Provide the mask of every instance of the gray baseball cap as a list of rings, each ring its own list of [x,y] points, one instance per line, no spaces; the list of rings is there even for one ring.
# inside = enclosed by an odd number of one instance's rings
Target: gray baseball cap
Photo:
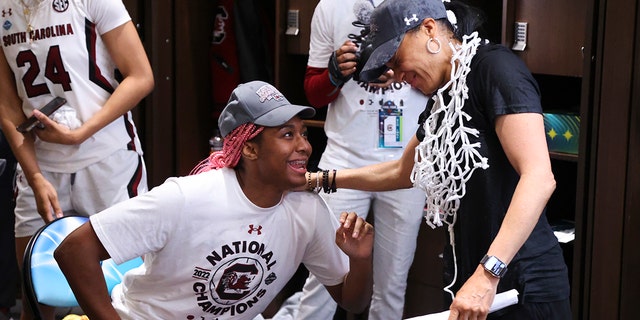
[[[446,10],[442,0],[385,0],[382,4],[375,8],[370,17],[370,32],[367,37],[371,43],[371,52],[365,61],[359,61],[365,64],[360,74],[360,79],[367,82],[377,79],[380,75],[386,71],[385,65],[394,55],[403,39],[406,32],[420,25],[425,18],[432,18],[436,20],[447,17]]]
[[[312,118],[315,114],[315,109],[307,106],[293,105],[272,85],[262,81],[254,81],[241,84],[234,89],[226,106],[221,113],[218,120],[218,127],[223,138],[236,128],[245,123],[253,123],[257,125],[269,127],[274,127],[282,125],[297,115],[302,118]]]

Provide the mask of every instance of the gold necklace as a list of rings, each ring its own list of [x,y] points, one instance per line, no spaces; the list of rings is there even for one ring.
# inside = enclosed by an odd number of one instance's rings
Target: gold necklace
[[[21,4],[23,8],[23,12],[25,19],[27,23],[27,33],[30,34],[34,29],[32,23],[31,24],[32,18],[32,14],[36,11],[33,9],[37,9],[43,1],[44,0],[37,0],[35,4],[30,6],[26,4],[24,0],[20,0]]]

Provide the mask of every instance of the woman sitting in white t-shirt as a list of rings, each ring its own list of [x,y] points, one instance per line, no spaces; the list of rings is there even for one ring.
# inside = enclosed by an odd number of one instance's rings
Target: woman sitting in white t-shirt
[[[263,311],[287,283],[301,263],[324,284],[333,297],[342,307],[360,313],[368,304],[372,288],[372,259],[373,227],[354,213],[343,213],[338,222],[317,193],[289,190],[311,182],[305,179],[311,146],[307,139],[307,130],[301,118],[313,117],[315,111],[309,107],[293,105],[274,87],[264,82],[255,81],[237,86],[218,121],[219,128],[225,140],[223,150],[215,153],[196,167],[190,176],[170,179],[147,193],[123,202],[92,216],[89,223],[82,226],[67,237],[55,252],[55,257],[68,280],[82,308],[91,319],[252,319]],[[142,266],[127,273],[109,297],[100,269],[99,261],[110,258],[119,263],[138,256],[145,258]]]

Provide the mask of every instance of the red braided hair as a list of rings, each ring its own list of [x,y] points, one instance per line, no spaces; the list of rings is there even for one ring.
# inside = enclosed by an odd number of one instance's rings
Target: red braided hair
[[[265,128],[251,123],[245,123],[236,128],[227,135],[224,140],[223,147],[221,151],[214,152],[205,159],[201,161],[198,165],[191,170],[190,175],[196,174],[209,171],[213,169],[219,169],[225,167],[233,168],[238,164],[241,157],[241,153],[244,143],[256,137]]]

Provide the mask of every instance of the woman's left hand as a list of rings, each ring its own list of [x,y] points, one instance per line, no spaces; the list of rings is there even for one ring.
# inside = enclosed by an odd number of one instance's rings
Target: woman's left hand
[[[372,254],[374,231],[373,226],[360,217],[354,212],[342,212],[339,220],[340,226],[336,231],[336,243],[341,250],[351,258],[358,259],[366,259],[370,258]]]
[[[456,294],[455,298],[450,306],[450,313],[449,320],[465,319],[473,320],[477,319],[482,320],[486,319],[491,305],[496,295],[499,279],[492,276],[487,273],[482,266],[479,266],[474,273],[465,283]]]
[[[47,142],[68,145],[76,145],[81,143],[85,140],[81,138],[78,129],[74,130],[69,129],[66,125],[59,124],[38,110],[34,110],[33,115],[41,122],[41,128],[36,128],[33,132],[42,140]]]

